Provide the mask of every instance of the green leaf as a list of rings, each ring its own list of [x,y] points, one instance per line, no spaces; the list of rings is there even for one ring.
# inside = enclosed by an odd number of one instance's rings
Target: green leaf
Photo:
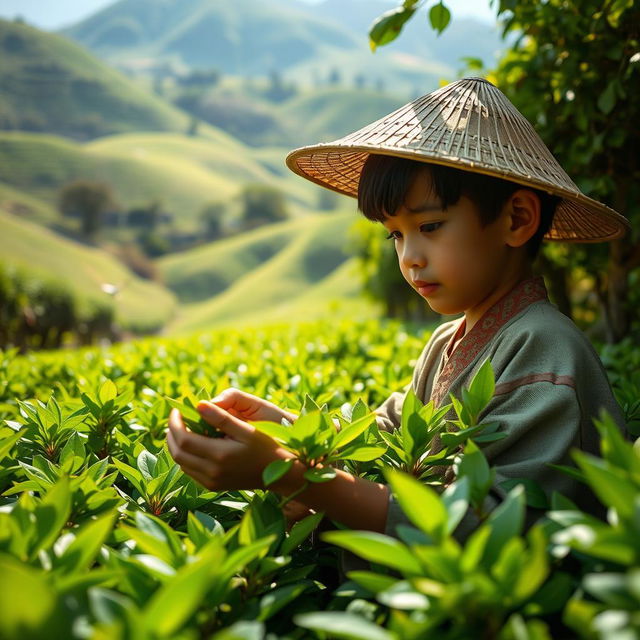
[[[437,541],[441,540],[447,529],[447,520],[448,516],[445,506],[436,492],[409,475],[392,470],[388,470],[385,476],[403,511],[413,524]]]
[[[134,601],[130,598],[119,593],[98,587],[95,587],[88,590],[89,605],[92,613],[98,622],[108,625],[120,623],[128,618],[131,612],[137,611]]]
[[[550,508],[549,500],[541,486],[536,482],[530,478],[511,478],[501,482],[499,486],[507,492],[518,485],[522,485],[525,491],[526,503],[529,507],[546,510]]]
[[[179,570],[171,580],[166,583],[156,591],[143,611],[145,629],[162,637],[166,637],[176,634],[204,601],[204,597],[208,590],[213,587],[219,578],[216,572],[218,567],[212,566],[210,559],[206,557],[198,561],[186,565]]]
[[[37,506],[35,510],[36,530],[36,539],[32,550],[32,554],[42,549],[46,550],[55,542],[67,522],[71,509],[71,496],[69,478],[63,477],[49,490]]]
[[[407,547],[397,540],[379,533],[363,531],[329,531],[320,536],[326,541],[346,549],[366,560],[396,569],[406,574],[413,575],[420,573],[420,564]]]
[[[73,432],[60,453],[60,464],[64,471],[68,473],[75,473],[84,465],[86,457],[86,450],[82,438],[77,432]]]
[[[637,494],[637,489],[624,473],[602,460],[579,451],[575,451],[573,455],[577,463],[585,474],[588,484],[599,499],[605,506],[614,508],[622,518],[632,518],[634,499]]]
[[[487,521],[488,526],[492,529],[486,547],[483,562],[486,567],[490,567],[497,559],[502,549],[510,539],[520,534],[524,523],[525,503],[524,487],[520,485],[511,490],[503,502],[492,511]]]
[[[477,508],[481,508],[485,498],[493,482],[494,472],[490,468],[485,456],[473,441],[469,441],[465,447],[463,454],[459,462],[455,465],[456,477],[460,478],[467,477],[469,482],[470,495],[472,504]]]
[[[366,445],[355,445],[343,450],[339,455],[333,458],[338,459],[349,460],[359,462],[368,462],[380,458],[387,450],[387,448],[382,446]]]
[[[346,574],[348,578],[369,591],[374,594],[388,589],[398,581],[391,576],[378,574],[368,571],[351,571]]]
[[[309,482],[316,483],[322,483],[327,482],[334,479],[337,475],[335,469],[331,467],[324,467],[320,468],[316,467],[316,468],[307,469],[303,475],[304,479],[308,480]]]
[[[211,638],[213,640],[264,640],[265,635],[263,622],[257,621],[243,621],[236,622],[230,626],[214,634]]]
[[[269,619],[284,607],[288,605],[305,591],[309,586],[310,582],[298,582],[287,585],[269,592],[260,599],[258,616],[256,620],[265,621]]]
[[[395,634],[382,628],[362,617],[353,613],[333,611],[299,614],[294,617],[294,623],[301,627],[314,630],[324,635],[328,634],[332,637],[350,640],[399,640]]]
[[[599,97],[597,101],[598,108],[605,114],[608,115],[614,108],[616,101],[616,88],[618,81],[615,79],[610,81],[605,89]]]
[[[378,46],[382,46],[391,42],[397,38],[406,22],[411,18],[416,10],[412,8],[397,7],[382,13],[372,24],[369,31],[369,41],[371,50],[375,51]]]
[[[272,462],[263,469],[262,478],[265,487],[267,487],[280,479],[288,472],[295,462],[295,458],[291,458],[287,459],[280,459]]]
[[[127,479],[140,494],[140,495],[144,495],[145,493],[142,474],[137,470],[113,457],[112,462],[123,476]]]
[[[468,401],[472,406],[469,408],[472,415],[474,424],[476,422],[479,415],[486,408],[493,396],[495,389],[495,380],[493,370],[489,359],[486,359],[476,373],[470,383],[467,392]]]
[[[0,444],[0,461],[2,461],[13,447],[23,435],[20,431],[10,436],[3,438]]]
[[[352,422],[356,422],[361,418],[365,417],[369,412],[367,405],[363,402],[361,398],[358,399],[353,407],[351,417]]]
[[[594,423],[598,430],[601,438],[600,445],[602,457],[611,464],[627,471],[631,471],[639,465],[639,458],[634,452],[632,444],[624,440],[619,428],[612,418],[607,412],[603,412],[600,419],[595,419]]]
[[[155,456],[145,449],[140,452],[136,461],[138,469],[142,474],[146,481],[150,481],[154,477],[157,460],[156,456]]]
[[[322,519],[324,514],[320,512],[308,516],[293,525],[287,538],[281,543],[280,552],[284,555],[288,555],[294,551],[310,534],[318,525]]]
[[[0,553],[0,613],[0,637],[8,639],[37,640],[44,638],[72,638],[71,631],[65,618],[71,614],[59,599],[44,573],[20,562],[11,556]]]
[[[455,529],[467,512],[469,504],[469,482],[467,477],[459,478],[453,483],[443,492],[441,500],[447,511],[446,533],[451,534]]]
[[[99,392],[98,397],[102,405],[106,404],[107,402],[116,398],[118,394],[117,388],[113,381],[108,379],[103,384],[100,388]]]
[[[429,18],[432,28],[440,34],[445,30],[449,23],[451,18],[451,14],[448,8],[441,2],[439,2],[430,9],[429,14]]]
[[[337,433],[334,442],[334,448],[338,449],[346,445],[351,442],[363,433],[375,422],[376,418],[374,414],[369,414],[353,422]]]
[[[376,599],[382,604],[391,608],[401,610],[426,610],[431,606],[428,597],[416,590],[409,582],[403,581],[398,581],[388,589],[377,594]]]
[[[75,539],[65,550],[59,561],[59,566],[64,574],[79,573],[89,570],[108,535],[111,533],[117,516],[117,512],[110,512],[82,526],[77,533]]]
[[[549,562],[547,552],[547,539],[541,525],[535,525],[529,532],[527,536],[529,544],[529,550],[525,557],[525,561],[521,566],[512,593],[513,598],[517,602],[524,602],[533,596],[546,580],[549,574]]]
[[[286,427],[277,423],[265,421],[252,421],[250,424],[260,432],[265,434],[277,441],[283,444],[287,445],[293,435],[293,431],[291,427]]]

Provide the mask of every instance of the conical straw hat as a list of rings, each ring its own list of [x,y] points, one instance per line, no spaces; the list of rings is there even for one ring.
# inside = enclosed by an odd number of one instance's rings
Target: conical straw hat
[[[350,196],[357,196],[359,179],[363,164],[371,153],[401,157],[423,162],[440,164],[505,179],[551,193],[562,198],[556,210],[552,227],[545,237],[550,240],[594,242],[620,238],[630,227],[628,221],[616,211],[584,195],[565,172],[530,124],[518,111],[500,90],[482,78],[467,78],[455,82],[413,101],[375,122],[336,141],[296,149],[287,156],[286,163],[294,172],[320,185]]]

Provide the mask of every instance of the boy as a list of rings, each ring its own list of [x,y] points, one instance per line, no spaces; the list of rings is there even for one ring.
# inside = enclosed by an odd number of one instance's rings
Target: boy
[[[597,436],[591,420],[605,408],[621,426],[622,418],[597,355],[581,332],[549,303],[542,279],[533,277],[532,262],[542,239],[596,241],[620,237],[629,225],[621,215],[580,193],[526,121],[500,91],[484,80],[472,78],[455,82],[338,141],[295,150],[287,157],[287,165],[301,176],[345,194],[357,195],[359,207],[366,217],[383,223],[394,243],[403,276],[437,313],[464,315],[461,319],[441,325],[430,338],[415,367],[412,388],[424,402],[445,403],[451,393],[458,395],[486,358],[490,358],[496,378],[496,394],[481,419],[498,422],[508,436],[483,448],[498,474],[486,507],[490,510],[505,494],[499,483],[511,478],[532,478],[548,492],[556,490],[581,503],[580,488],[574,480],[550,469],[547,463],[568,464],[572,447],[597,453]],[[255,431],[246,421],[296,419],[271,403],[233,389],[198,407],[203,417],[229,437],[213,440],[186,431],[177,412],[171,412],[168,439],[170,451],[183,470],[210,489],[260,488],[262,470],[270,461],[290,455],[271,439]],[[393,536],[402,515],[385,486],[339,472],[333,481],[312,486],[297,498],[306,505],[351,528],[385,531]],[[404,394],[397,391],[376,411],[381,429],[397,428]],[[302,485],[303,465],[296,463],[274,488],[287,496]],[[463,539],[477,524],[471,511],[458,528],[457,535]]]

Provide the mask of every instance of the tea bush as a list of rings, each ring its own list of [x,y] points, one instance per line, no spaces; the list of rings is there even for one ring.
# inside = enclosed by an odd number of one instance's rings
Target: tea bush
[[[492,473],[482,453],[482,443],[502,436],[494,427],[476,421],[494,391],[490,363],[483,366],[462,399],[451,399],[458,419],[448,423],[444,411],[421,405],[410,393],[403,408],[402,425],[396,434],[379,433],[369,410],[410,380],[413,363],[427,335],[412,335],[396,323],[346,322],[240,332],[228,331],[177,340],[147,340],[110,348],[18,355],[15,350],[0,353],[0,638],[245,639],[349,638],[356,639],[468,638],[537,639],[572,637],[613,639],[640,637],[640,450],[623,439],[606,415],[596,424],[602,437],[602,458],[576,454],[576,470],[608,509],[606,521],[583,513],[562,496],[554,495],[546,517],[524,532],[526,494],[518,484],[463,545],[453,535],[467,508],[481,505]],[[329,481],[333,470],[316,462],[339,464],[356,474],[389,483],[413,527],[402,527],[400,539],[332,526],[313,513],[290,527],[284,519],[281,499],[268,491],[209,492],[182,473],[166,451],[165,432],[169,408],[178,404],[198,427],[189,410],[200,397],[208,397],[235,385],[301,414],[292,425],[256,424],[309,464],[308,482]],[[632,430],[639,424],[639,380],[628,374],[639,353],[625,345],[602,352]],[[445,490],[436,488],[432,466],[455,463],[458,479]],[[370,564],[343,575],[342,549],[360,556]],[[267,487],[288,469],[276,463],[264,470]],[[436,434],[445,446],[436,459],[423,455]]]

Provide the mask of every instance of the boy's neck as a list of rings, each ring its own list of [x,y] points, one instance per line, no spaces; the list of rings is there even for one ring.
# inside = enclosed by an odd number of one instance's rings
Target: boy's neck
[[[465,328],[464,333],[461,338],[467,335],[473,328],[480,319],[492,306],[506,295],[520,283],[534,276],[531,264],[527,263],[523,268],[504,278],[496,288],[478,305],[471,310],[465,312]]]

